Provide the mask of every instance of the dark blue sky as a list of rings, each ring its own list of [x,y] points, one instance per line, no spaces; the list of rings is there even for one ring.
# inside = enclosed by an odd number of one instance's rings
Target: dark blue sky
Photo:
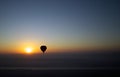
[[[120,34],[120,1],[118,0],[0,0],[0,44],[1,50],[7,50],[4,48],[8,47],[11,50],[20,50],[20,49],[25,47],[26,46],[31,46],[37,50],[37,46],[41,45],[39,44],[44,44],[48,45],[50,50],[70,50],[75,49],[77,50],[90,48],[92,49],[96,48],[119,47],[120,45],[120,37],[119,32]],[[16,49],[14,48],[16,45]]]

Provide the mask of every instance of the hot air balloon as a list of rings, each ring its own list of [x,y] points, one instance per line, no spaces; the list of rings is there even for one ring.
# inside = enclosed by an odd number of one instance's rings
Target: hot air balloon
[[[40,48],[44,54],[45,50],[46,52],[47,47],[44,45],[43,44]]]

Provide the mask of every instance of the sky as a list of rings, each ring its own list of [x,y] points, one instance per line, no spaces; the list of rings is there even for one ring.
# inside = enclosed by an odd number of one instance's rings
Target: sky
[[[36,52],[40,51],[39,47],[44,44],[48,47],[48,51],[50,52],[69,51],[78,51],[83,50],[98,49],[102,49],[119,48],[120,44],[120,34],[119,36],[120,30],[120,1],[118,0],[0,0],[0,53],[12,53],[23,52],[26,47],[30,47],[33,48],[34,52]]]

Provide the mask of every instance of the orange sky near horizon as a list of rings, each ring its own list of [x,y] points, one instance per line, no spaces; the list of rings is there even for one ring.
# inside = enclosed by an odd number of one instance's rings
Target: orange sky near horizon
[[[26,52],[25,48],[26,49],[27,48],[31,48],[32,49],[32,53],[42,53],[41,49],[40,51],[40,46],[42,45],[46,45],[47,47],[47,51],[45,51],[49,53],[54,52],[65,52],[63,51],[68,52],[66,51],[71,52],[75,51],[73,52],[77,51],[81,52],[85,50],[89,50],[87,51],[94,50],[105,50],[109,49],[107,50],[112,49],[116,49],[119,47],[115,46],[116,47],[110,46],[99,46],[95,45],[97,46],[94,46],[90,45],[92,46],[88,45],[89,46],[85,45],[86,46],[82,45],[74,45],[70,44],[72,45],[64,44],[62,45],[58,44],[58,45],[54,43],[51,44],[51,43],[46,42],[45,44],[43,43],[39,44],[41,43],[29,42],[21,42],[17,43],[16,44],[14,43],[6,45],[1,45],[0,48],[0,53],[20,53],[25,54]]]

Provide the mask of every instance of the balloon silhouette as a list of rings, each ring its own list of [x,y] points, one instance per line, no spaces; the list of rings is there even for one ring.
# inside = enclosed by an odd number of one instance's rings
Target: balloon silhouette
[[[46,52],[47,47],[44,45],[43,44],[40,48],[44,54],[45,50]]]

